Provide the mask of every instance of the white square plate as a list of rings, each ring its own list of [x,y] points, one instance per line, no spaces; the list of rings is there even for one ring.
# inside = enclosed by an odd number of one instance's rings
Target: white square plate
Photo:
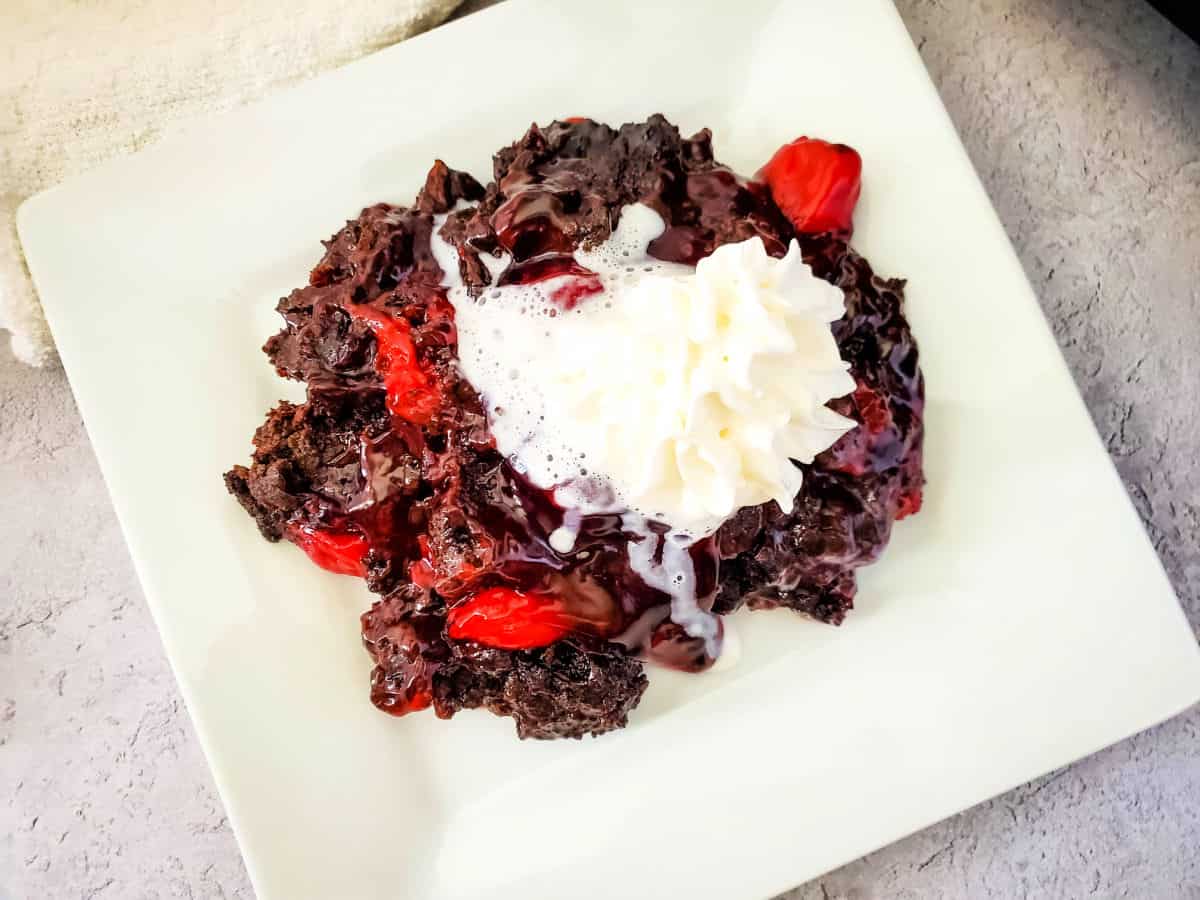
[[[568,898],[646,897],[757,898],[777,892],[1179,712],[1200,697],[1200,655],[1162,570],[1110,464],[1014,255],[896,12],[886,0],[603,3],[531,0],[506,4],[403,44],[126,158],[28,201],[19,219],[25,249],[148,598],[261,897]],[[443,723],[427,713],[395,721],[370,707],[357,619],[368,600],[360,584],[318,572],[292,547],[267,545],[221,485],[221,472],[247,457],[249,434],[288,387],[275,378],[258,347],[275,326],[274,299],[303,282],[324,238],[368,202],[409,202],[435,156],[487,178],[490,153],[539,121],[580,113],[618,124],[661,110],[688,131],[711,125],[719,158],[752,173],[779,144],[804,132],[852,143],[866,160],[856,243],[881,273],[910,277],[909,308],[928,382],[927,507],[899,527],[883,562],[863,572],[859,609],[837,630],[785,613],[739,615],[741,663],[701,678],[658,671],[628,730],[592,742],[518,743],[510,721],[472,712]]]

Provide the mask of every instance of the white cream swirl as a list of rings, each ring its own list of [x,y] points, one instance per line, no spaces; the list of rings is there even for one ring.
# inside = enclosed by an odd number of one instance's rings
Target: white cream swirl
[[[576,251],[577,262],[599,275],[603,291],[585,298],[567,313],[550,297],[563,280],[489,289],[481,300],[470,299],[452,271],[448,287],[455,310],[463,372],[485,399],[499,450],[540,487],[574,485],[571,494],[582,507],[623,505],[693,540],[711,532],[738,509],[773,499],[789,510],[803,478],[792,460],[808,462],[856,424],[826,408],[826,401],[852,392],[855,384],[840,356],[829,325],[844,313],[842,290],[814,276],[794,242],[781,260],[768,255],[760,238],[722,246],[694,268],[649,258],[646,246],[665,229],[661,217],[643,204],[625,207],[616,232],[595,251]],[[436,239],[434,249],[445,268],[456,268],[453,249]]]

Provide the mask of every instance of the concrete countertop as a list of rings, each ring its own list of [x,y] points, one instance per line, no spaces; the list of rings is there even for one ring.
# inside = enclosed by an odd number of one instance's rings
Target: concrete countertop
[[[1138,0],[898,0],[898,5],[1023,261],[1094,418],[1195,626],[1200,619],[1200,413],[1200,49]],[[0,369],[0,676],[0,898],[252,897],[244,868],[159,643],[62,370],[27,370],[3,354]],[[1200,708],[1175,720],[923,831],[785,895],[788,900],[851,898],[1073,897],[1200,898]]]

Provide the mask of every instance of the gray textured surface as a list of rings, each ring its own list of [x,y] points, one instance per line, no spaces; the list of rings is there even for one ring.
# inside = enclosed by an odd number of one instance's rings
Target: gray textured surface
[[[1090,408],[1195,625],[1200,621],[1200,428],[1195,390],[1200,378],[1200,51],[1137,0],[899,0],[899,5],[1024,263]],[[4,356],[0,369],[0,663],[0,898],[251,897],[243,867],[155,634],[63,374],[22,368]],[[853,898],[1069,897],[1200,898],[1200,710],[908,838],[786,895],[789,900]]]

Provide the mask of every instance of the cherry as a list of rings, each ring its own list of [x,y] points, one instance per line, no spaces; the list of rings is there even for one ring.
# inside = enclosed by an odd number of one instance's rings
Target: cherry
[[[535,648],[549,645],[575,631],[595,631],[603,627],[602,623],[591,622],[569,612],[560,598],[552,594],[523,592],[503,587],[485,589],[447,612],[447,635],[455,640],[470,640],[490,646],[510,650]]]
[[[879,393],[861,382],[851,396],[862,418],[864,425],[871,434],[879,434],[893,426],[893,419],[887,403]]]
[[[580,300],[592,295],[603,292],[603,286],[598,277],[575,278],[556,288],[550,294],[551,301],[565,311],[570,311],[575,308]]]
[[[899,497],[895,518],[897,521],[917,513],[921,510],[923,501],[923,494],[922,489],[918,488],[904,493]]]
[[[787,216],[796,230],[801,233],[834,232],[849,235],[852,230],[852,215],[861,191],[862,160],[858,153],[848,146],[802,137],[781,147],[755,177],[758,181],[767,183],[775,203]]]
[[[604,287],[598,275],[577,262],[571,254],[547,253],[528,260],[511,264],[499,278],[498,285],[530,284],[558,278],[570,278],[551,292],[549,299],[565,312],[574,309],[580,300],[603,291]]]
[[[540,187],[529,187],[514,194],[498,207],[492,218],[492,225],[499,243],[519,262],[550,253],[570,254],[574,246],[563,229],[569,224],[569,216],[565,213],[562,199],[550,190]]]
[[[530,284],[566,276],[595,281],[599,290],[598,277],[595,273],[578,263],[571,254],[552,252],[534,257],[524,261],[513,263],[499,276],[497,284],[501,286]]]
[[[427,424],[443,403],[434,379],[420,364],[412,339],[410,325],[405,319],[387,315],[372,307],[361,305],[349,305],[348,310],[354,317],[367,322],[376,337],[375,369],[382,379],[387,393],[387,407],[393,415],[418,425]]]
[[[369,548],[365,537],[352,532],[329,529],[317,529],[307,526],[290,528],[288,538],[304,551],[314,563],[332,573],[365,577],[363,559]]]

